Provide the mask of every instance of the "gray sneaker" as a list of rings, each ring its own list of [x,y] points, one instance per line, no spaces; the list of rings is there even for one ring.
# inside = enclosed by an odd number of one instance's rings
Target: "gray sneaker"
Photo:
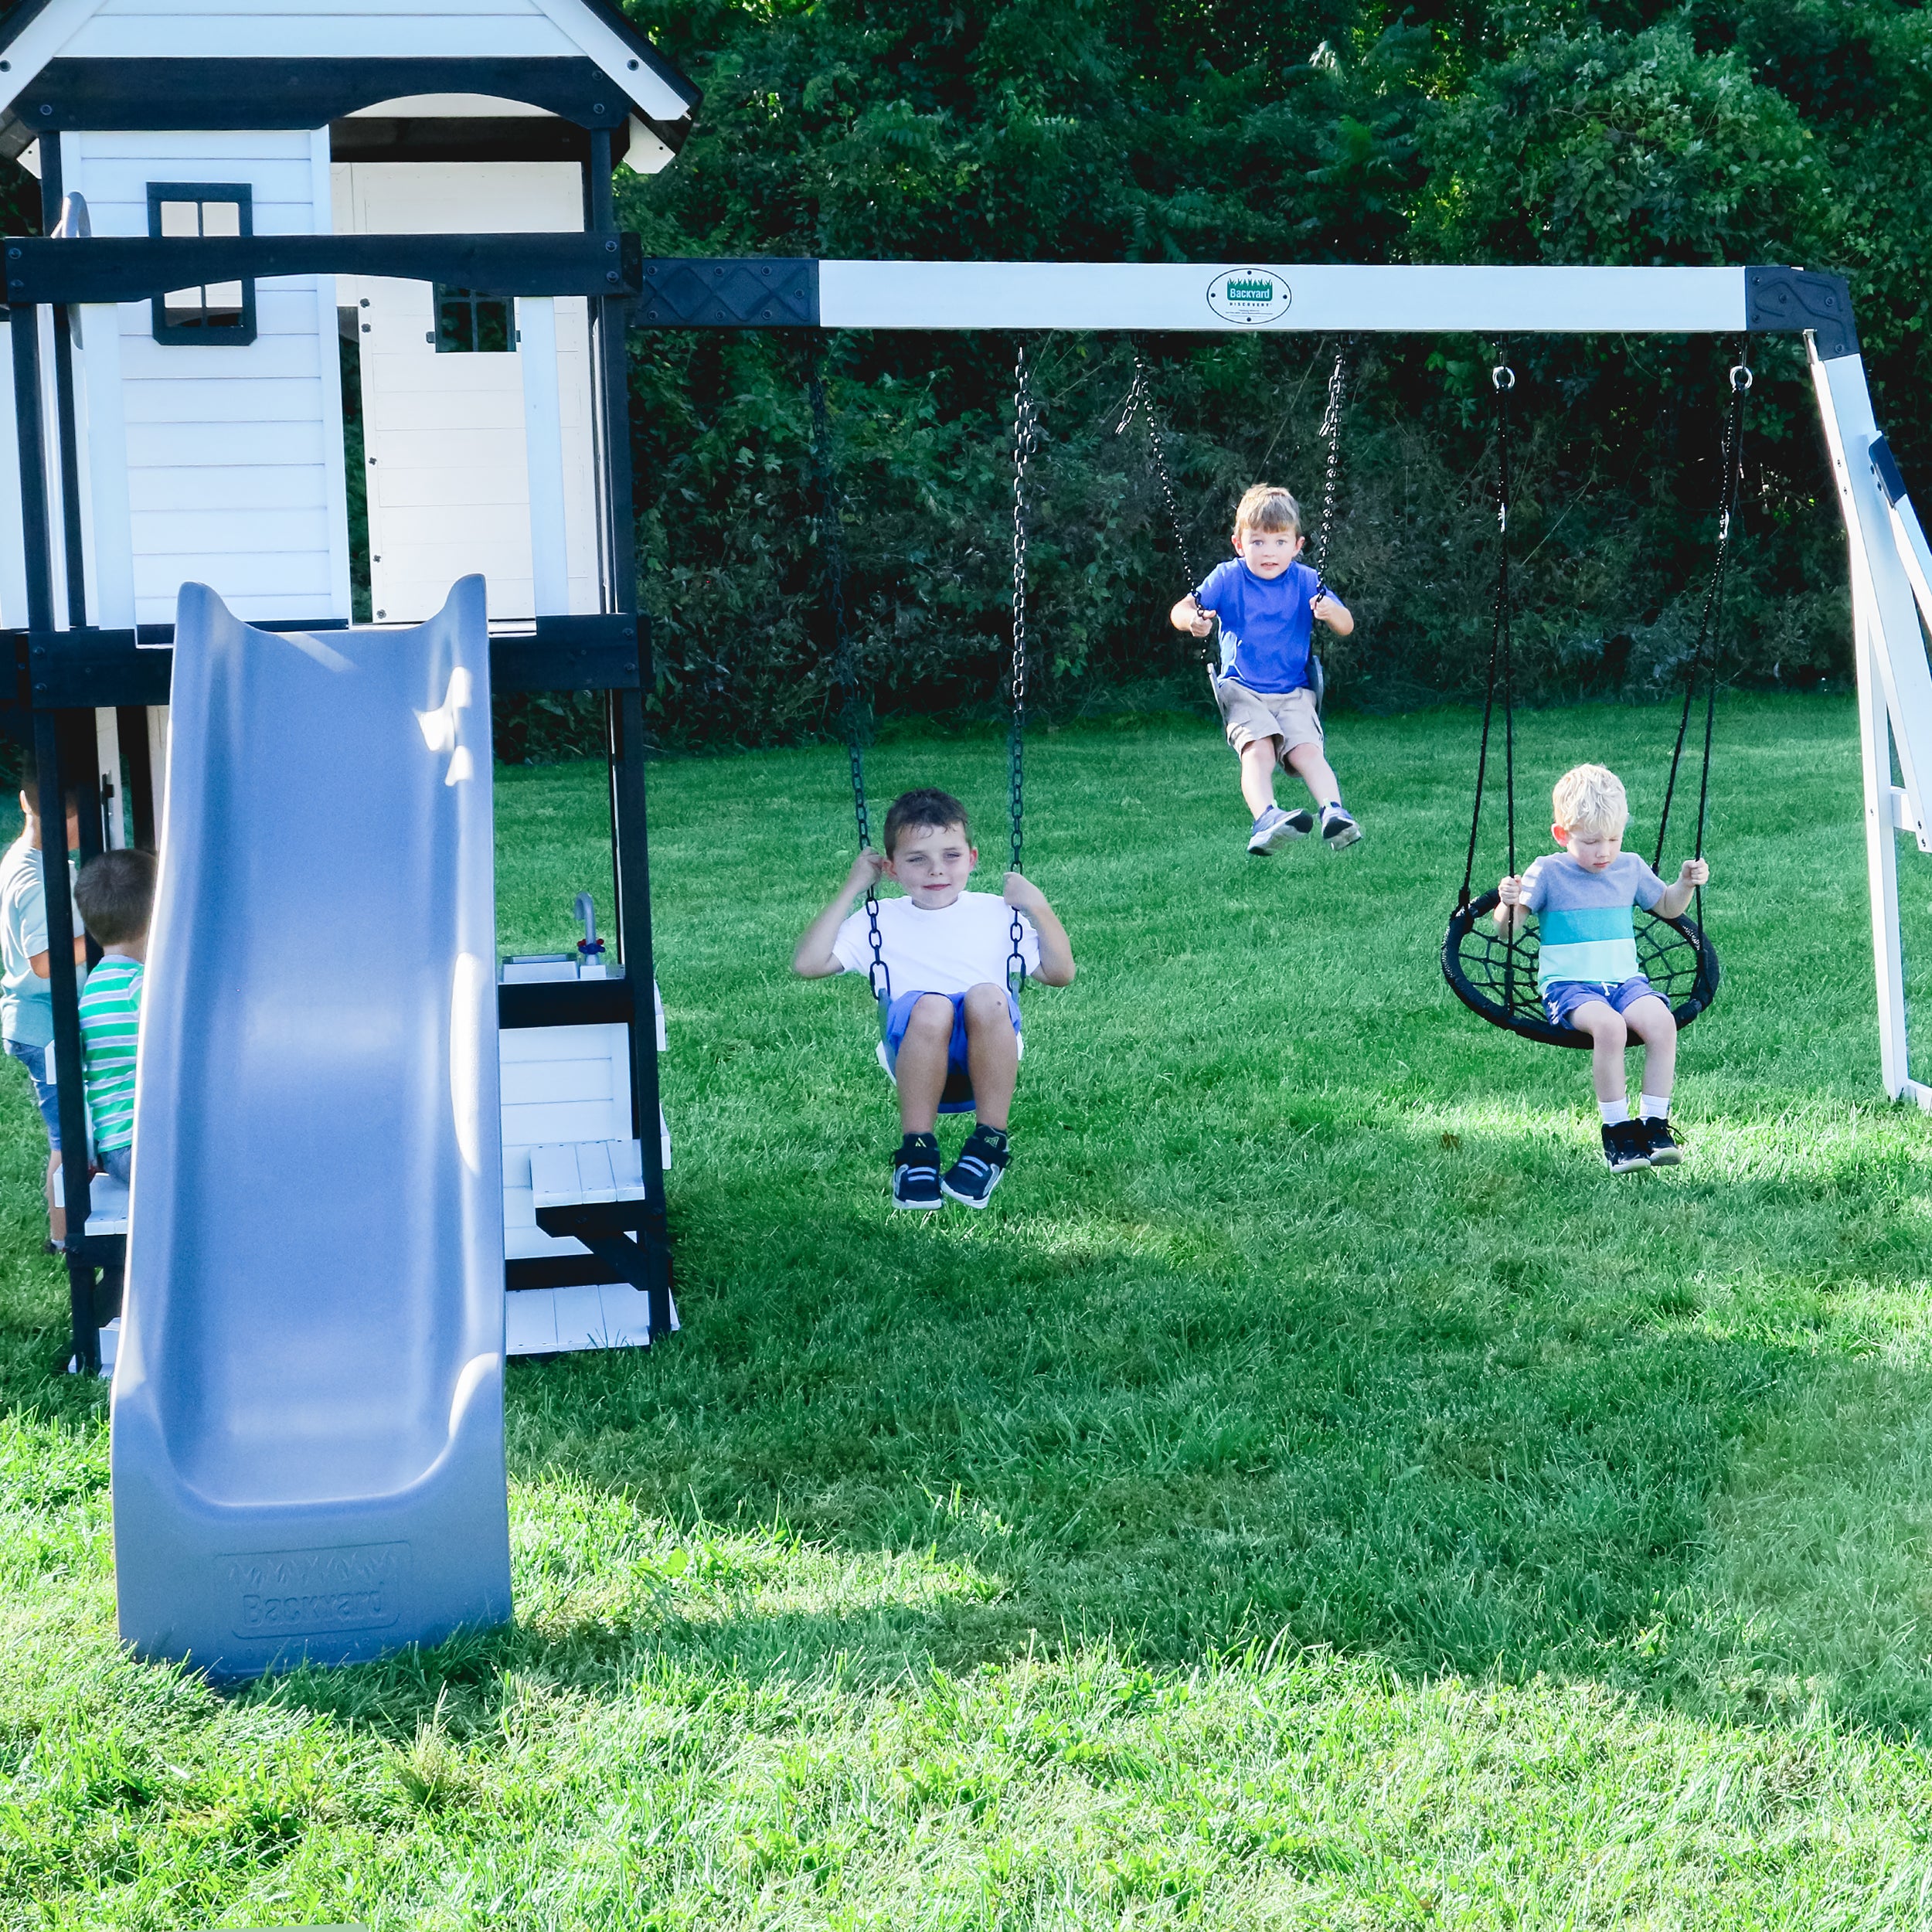
[[[1313,829],[1314,821],[1308,811],[1285,811],[1277,806],[1271,806],[1254,821],[1247,849],[1251,855],[1268,856],[1294,840],[1307,835]]]
[[[1332,851],[1338,851],[1360,839],[1362,832],[1359,825],[1346,811],[1338,804],[1332,804],[1323,809],[1321,824],[1321,836]]]

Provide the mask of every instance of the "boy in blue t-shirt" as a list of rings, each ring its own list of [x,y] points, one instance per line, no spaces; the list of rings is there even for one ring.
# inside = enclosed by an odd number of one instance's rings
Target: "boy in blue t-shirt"
[[[1667,1124],[1678,1038],[1675,1017],[1638,968],[1632,907],[1637,904],[1668,919],[1681,915],[1710,874],[1702,859],[1685,860],[1676,882],[1668,886],[1641,859],[1620,849],[1628,816],[1627,794],[1616,775],[1601,765],[1584,764],[1566,773],[1554,787],[1553,835],[1563,851],[1536,859],[1523,876],[1502,879],[1495,925],[1506,936],[1529,911],[1539,922],[1538,988],[1553,1025],[1570,1025],[1590,1037],[1604,1156],[1612,1172],[1678,1163],[1682,1152]],[[1645,1047],[1640,1117],[1631,1121],[1628,1103],[1624,1055],[1632,1037]]]
[[[1258,484],[1247,491],[1238,505],[1232,542],[1236,556],[1216,566],[1197,590],[1172,607],[1174,627],[1204,638],[1220,620],[1222,666],[1212,679],[1229,743],[1240,758],[1242,791],[1253,817],[1247,849],[1252,855],[1265,856],[1315,829],[1315,818],[1306,808],[1284,811],[1276,801],[1273,774],[1279,764],[1301,775],[1321,812],[1321,835],[1331,849],[1339,850],[1360,838],[1360,828],[1341,803],[1338,782],[1325,755],[1323,730],[1309,682],[1312,621],[1318,617],[1339,636],[1354,629],[1351,613],[1325,588],[1317,572],[1297,560],[1303,546],[1301,508],[1287,489]]]

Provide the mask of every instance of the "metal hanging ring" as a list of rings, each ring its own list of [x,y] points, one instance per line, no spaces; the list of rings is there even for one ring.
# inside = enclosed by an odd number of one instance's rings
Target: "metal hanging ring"
[[[1730,386],[1733,394],[1749,393],[1754,379],[1753,371],[1747,364],[1740,362],[1732,366],[1729,372]]]
[[[1515,386],[1515,374],[1513,369],[1507,366],[1500,364],[1492,368],[1492,385],[1498,393],[1507,393]]]

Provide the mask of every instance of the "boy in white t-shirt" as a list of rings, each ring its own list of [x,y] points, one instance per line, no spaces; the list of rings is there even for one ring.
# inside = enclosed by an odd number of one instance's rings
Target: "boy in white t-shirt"
[[[863,849],[839,891],[803,934],[794,951],[794,971],[808,978],[869,970],[872,963],[870,920],[852,906],[883,876],[898,883],[906,896],[878,903],[878,928],[884,978],[877,990],[890,992],[884,1049],[897,1083],[903,1139],[893,1161],[893,1199],[896,1208],[934,1209],[948,1197],[973,1209],[984,1208],[1009,1165],[1007,1123],[1018,1071],[1019,1013],[1007,979],[1018,920],[1019,955],[1029,975],[1050,986],[1070,984],[1076,970],[1066,934],[1043,893],[1017,871],[1006,873],[1003,896],[964,890],[978,858],[961,801],[938,789],[922,788],[896,798],[886,817],[883,851]],[[950,1088],[969,1090],[978,1121],[954,1164],[941,1175],[935,1121]]]

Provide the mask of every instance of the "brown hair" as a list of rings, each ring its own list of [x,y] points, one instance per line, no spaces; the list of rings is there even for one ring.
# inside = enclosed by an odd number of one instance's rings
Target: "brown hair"
[[[104,851],[91,859],[80,870],[74,887],[74,900],[88,932],[103,946],[121,944],[140,939],[148,930],[155,896],[158,866],[153,854],[134,849]]]
[[[1250,488],[1241,498],[1236,512],[1235,530],[1244,533],[1250,530],[1270,533],[1291,531],[1300,535],[1304,529],[1301,508],[1294,496],[1283,487],[1267,484],[1258,484]]]
[[[900,834],[910,830],[944,829],[957,824],[971,845],[971,835],[965,808],[958,799],[936,787],[923,787],[904,793],[894,800],[888,811],[884,826],[883,849],[889,861],[894,855]]]

